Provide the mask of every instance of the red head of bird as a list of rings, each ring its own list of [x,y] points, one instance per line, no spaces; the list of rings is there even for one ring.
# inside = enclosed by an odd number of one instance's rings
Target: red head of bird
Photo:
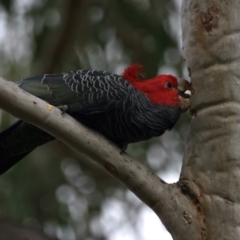
[[[153,104],[161,104],[172,107],[180,107],[184,110],[189,107],[190,103],[189,102],[189,95],[183,93],[187,90],[191,91],[190,87],[190,83],[182,79],[180,83],[177,78],[171,75],[160,75],[153,78],[142,81],[138,79],[139,76],[144,77],[144,73],[141,70],[143,66],[139,64],[135,64],[125,69],[124,74],[123,72],[122,77],[128,81],[137,89],[145,94]]]

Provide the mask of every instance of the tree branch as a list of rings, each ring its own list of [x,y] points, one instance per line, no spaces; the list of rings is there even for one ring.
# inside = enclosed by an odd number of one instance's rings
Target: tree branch
[[[170,185],[166,183],[139,162],[133,159],[126,154],[119,154],[120,150],[99,134],[83,126],[67,114],[64,114],[57,108],[36,97],[25,92],[13,83],[0,78],[0,107],[15,116],[40,128],[49,133],[72,148],[88,156],[107,170],[110,174],[121,182],[135,194],[145,203],[152,208],[161,219],[173,236],[183,236],[187,230],[192,233],[192,240],[199,239],[193,236],[199,229],[198,219],[198,211],[192,203],[190,199],[183,194],[180,187],[176,184]]]

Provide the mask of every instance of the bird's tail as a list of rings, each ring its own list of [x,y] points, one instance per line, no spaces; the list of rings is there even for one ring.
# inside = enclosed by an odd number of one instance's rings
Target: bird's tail
[[[51,135],[34,126],[20,120],[19,120],[10,127],[1,133],[0,134],[0,175],[6,171],[18,162],[37,147],[41,145],[54,139]]]

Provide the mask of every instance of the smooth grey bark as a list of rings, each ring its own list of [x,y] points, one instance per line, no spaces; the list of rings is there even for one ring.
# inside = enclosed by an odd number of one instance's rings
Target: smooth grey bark
[[[240,200],[240,124],[240,20],[240,0],[183,0],[182,7],[183,51],[191,77],[195,93],[191,99],[193,116],[184,159],[181,176],[181,182],[185,182],[185,186],[193,201],[197,206],[202,224],[202,239],[213,240],[240,240],[240,210],[239,206]]]

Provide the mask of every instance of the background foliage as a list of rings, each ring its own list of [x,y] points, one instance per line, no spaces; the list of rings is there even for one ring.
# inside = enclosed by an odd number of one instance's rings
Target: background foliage
[[[137,62],[143,64],[147,77],[153,76],[160,73],[170,73],[180,76],[186,75],[180,49],[180,30],[179,9],[176,1],[162,0],[79,0],[58,1],[36,0],[0,0],[0,71],[2,76],[10,80],[17,81],[24,77],[46,73],[63,72],[85,68],[106,70],[120,74],[127,65]],[[144,235],[143,226],[149,225],[145,219],[150,219],[145,213],[146,207],[121,185],[90,160],[70,149],[58,140],[40,147],[0,178],[0,216],[2,220],[24,225],[33,228],[42,228],[47,235],[65,240],[88,239],[155,239],[152,235]],[[146,142],[130,145],[127,152],[141,161],[156,173],[169,179],[170,171],[179,173],[184,144],[185,135],[189,118],[185,113],[174,129],[160,138],[156,138]],[[1,110],[0,115],[2,131],[16,120]]]

